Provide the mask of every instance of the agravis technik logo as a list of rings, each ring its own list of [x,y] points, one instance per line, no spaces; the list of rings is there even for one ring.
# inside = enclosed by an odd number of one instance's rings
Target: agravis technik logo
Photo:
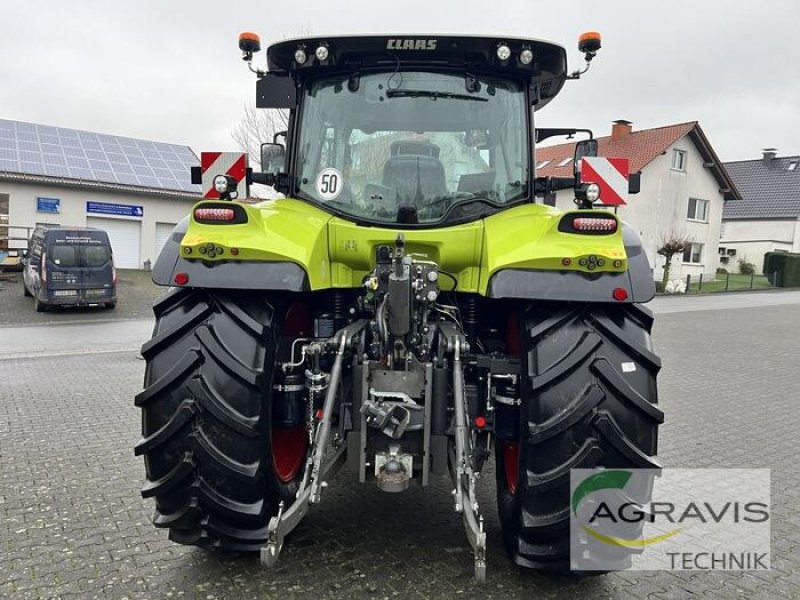
[[[647,569],[694,570],[752,570],[769,568],[770,530],[770,472],[765,469],[574,469],[571,474],[570,503],[571,537],[571,564],[573,569],[590,570]]]

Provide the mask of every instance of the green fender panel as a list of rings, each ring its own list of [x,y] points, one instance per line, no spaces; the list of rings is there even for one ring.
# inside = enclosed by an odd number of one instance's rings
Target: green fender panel
[[[607,286],[624,281],[634,287],[628,272],[630,255],[636,254],[638,263],[644,260],[645,269],[638,265],[636,278],[649,269],[636,236],[627,230],[623,241],[623,226],[611,235],[586,235],[559,231],[559,223],[565,213],[544,205],[524,204],[471,223],[428,229],[408,229],[357,225],[297,199],[280,199],[253,204],[235,203],[247,214],[242,223],[199,223],[191,216],[177,227],[155,265],[153,279],[159,285],[175,285],[175,276],[181,272],[189,277],[188,286],[254,289],[311,290],[359,287],[367,274],[374,268],[375,250],[380,245],[392,245],[400,232],[405,236],[407,252],[420,260],[430,260],[457,278],[459,291],[499,297],[517,297],[562,299],[565,294],[577,300],[605,301]],[[540,277],[529,277],[534,273],[558,274],[558,285],[549,285]],[[591,256],[597,260],[591,273],[581,261]],[[614,217],[611,213],[593,210],[577,212]],[[195,206],[220,206],[219,201],[204,201]],[[448,277],[441,281],[445,290],[451,283]],[[554,298],[551,290],[560,289]]]

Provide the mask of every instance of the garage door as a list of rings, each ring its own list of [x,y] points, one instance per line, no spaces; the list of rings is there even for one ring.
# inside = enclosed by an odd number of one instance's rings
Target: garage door
[[[155,261],[169,237],[176,224],[172,223],[165,223],[157,222],[155,229],[155,253],[152,259],[153,263]]]
[[[135,221],[89,217],[86,226],[98,228],[107,232],[113,249],[115,265],[119,268],[141,269],[140,252],[141,222]]]

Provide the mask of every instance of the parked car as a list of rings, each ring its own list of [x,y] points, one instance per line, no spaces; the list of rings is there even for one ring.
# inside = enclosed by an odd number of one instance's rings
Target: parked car
[[[116,304],[116,270],[114,265],[112,249],[106,232],[95,228],[41,226],[33,231],[25,257],[23,272],[23,287],[26,296],[33,296],[36,312],[43,312],[54,306],[102,306],[113,310]]]

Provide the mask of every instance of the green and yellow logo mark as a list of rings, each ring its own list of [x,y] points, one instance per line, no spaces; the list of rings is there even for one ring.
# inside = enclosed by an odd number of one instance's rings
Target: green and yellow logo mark
[[[573,492],[571,503],[573,514],[578,518],[578,509],[583,499],[595,492],[606,489],[623,490],[633,475],[632,471],[618,470],[604,470],[591,475],[580,483]],[[601,533],[589,527],[585,524],[581,524],[581,529],[594,538],[606,544],[630,548],[641,548],[658,543],[674,536],[680,532],[683,528],[678,528],[664,534],[648,538],[636,538],[630,539]]]

